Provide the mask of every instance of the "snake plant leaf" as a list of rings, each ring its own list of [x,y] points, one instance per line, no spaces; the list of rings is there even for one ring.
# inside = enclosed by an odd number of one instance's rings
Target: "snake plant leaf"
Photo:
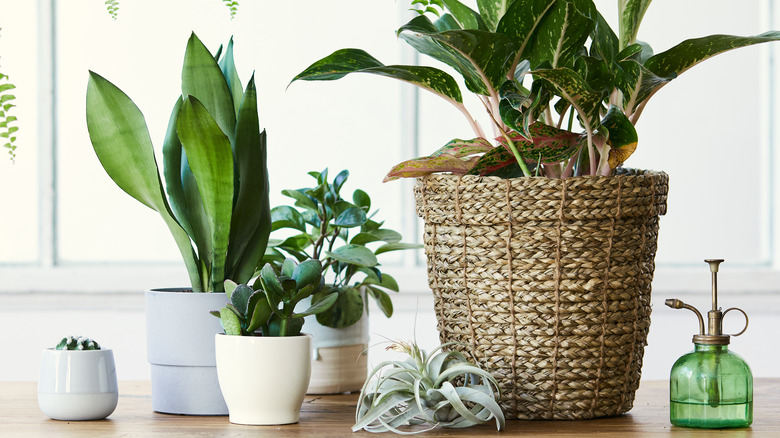
[[[389,181],[404,177],[418,177],[428,175],[437,172],[449,172],[455,174],[467,174],[480,157],[471,157],[466,159],[460,158],[450,154],[442,154],[437,156],[421,157],[405,161],[394,166],[385,177],[383,182]]]
[[[423,66],[385,65],[363,50],[357,49],[341,49],[317,61],[293,78],[291,83],[297,80],[313,81],[318,80],[334,80],[339,79],[351,73],[368,73],[397,79],[420,87],[442,97],[447,100],[462,103],[462,96],[459,86],[452,76],[436,68]]]
[[[715,55],[734,49],[762,43],[780,40],[780,31],[771,31],[754,36],[744,37],[728,35],[713,35],[705,37],[687,40],[663,52],[657,54],[648,59],[644,65],[649,70],[660,77],[675,77],[697,64]]]
[[[492,31],[496,30],[501,20],[507,12],[514,0],[477,0],[477,4],[479,12],[487,27],[487,30]]]
[[[181,155],[180,171],[181,175],[181,182],[184,195],[183,204],[186,208],[185,212],[190,218],[189,222],[193,228],[190,236],[195,243],[202,266],[201,275],[206,275],[205,279],[208,280],[208,273],[213,263],[213,243],[211,237],[211,228],[209,224],[209,219],[202,202],[196,178],[191,169],[185,152],[178,142]],[[171,199],[171,203],[180,201]],[[206,281],[204,284],[210,283]]]
[[[497,31],[511,39],[515,44],[517,51],[512,66],[518,66],[521,61],[529,59],[529,53],[538,28],[544,17],[552,6],[556,4],[557,0],[514,0],[508,8],[498,24]]]
[[[236,117],[238,117],[244,95],[239,76],[235,65],[233,51],[233,39],[231,36],[227,48],[223,57],[216,56],[215,59],[219,60],[218,64],[226,80],[232,96]]]
[[[578,11],[572,2],[556,2],[545,15],[539,24],[528,53],[528,58],[532,69],[537,68],[542,62],[550,60],[552,68],[573,66],[573,59],[577,56],[595,27],[595,22]]]
[[[183,100],[177,123],[177,131],[193,173],[199,183],[198,187],[204,208],[208,216],[212,239],[213,263],[211,269],[212,290],[219,291],[223,288],[222,282],[225,277],[225,266],[229,240],[233,201],[233,155],[230,142],[202,103],[194,96],[188,96]]]
[[[242,333],[241,328],[241,324],[238,315],[232,310],[228,307],[223,307],[219,312],[222,327],[226,335],[236,336],[240,336]]]
[[[610,147],[608,158],[608,162],[610,169],[614,169],[624,162],[636,149],[638,141],[638,136],[635,127],[621,109],[613,105],[609,110],[601,122],[601,127],[608,132],[607,143]]]
[[[635,60],[626,60],[618,63],[620,69],[617,78],[617,84],[623,95],[623,107],[626,114],[630,114],[634,113],[641,103],[648,99],[653,93],[662,87],[673,79],[673,77],[659,77]]]
[[[486,30],[486,26],[481,17],[478,13],[458,0],[442,0],[443,3],[460,26],[461,29],[479,29]]]
[[[374,252],[364,246],[348,244],[335,249],[332,251],[325,251],[325,254],[329,257],[338,261],[348,263],[354,264],[365,267],[372,267],[377,265],[377,260]]]
[[[619,39],[619,49],[621,50],[635,42],[637,33],[645,13],[652,0],[618,0]]]
[[[364,301],[360,292],[357,288],[349,287],[338,288],[335,292],[332,289],[318,293],[313,296],[312,302],[317,303],[329,295],[336,295],[336,299],[331,307],[316,316],[317,322],[328,327],[339,328],[348,327],[358,322],[363,315],[364,309]]]
[[[599,113],[604,95],[591,89],[587,82],[576,72],[568,68],[558,68],[556,69],[540,69],[532,71],[533,76],[545,79],[552,86],[558,94],[572,104],[580,117],[581,122],[588,132],[592,132],[598,124]]]
[[[267,158],[266,135],[265,131],[260,132],[257,105],[257,94],[253,75],[245,90],[236,126],[235,143],[233,149],[236,159],[235,171],[240,182],[236,196],[230,227],[230,239],[227,263],[229,276],[239,282],[247,282],[258,266],[265,252],[272,219],[270,212],[269,187],[266,162]]]
[[[194,33],[192,33],[187,44],[182,71],[182,96],[191,95],[198,99],[212,116],[222,131],[228,138],[231,144],[234,143],[236,116],[235,107],[229,86],[216,60]]]
[[[462,75],[468,89],[476,94],[493,95],[504,80],[516,53],[513,42],[503,35],[479,30],[455,30],[439,32],[426,16],[417,16],[399,29],[397,34],[418,51],[445,63]]]
[[[193,249],[188,235],[175,218],[165,197],[151,140],[142,113],[129,97],[113,84],[96,73],[90,71],[87,92],[86,118],[90,139],[97,156],[107,173],[121,189],[140,202],[158,212],[170,230],[186,265],[194,291],[203,291],[204,287],[198,274],[198,258]]]

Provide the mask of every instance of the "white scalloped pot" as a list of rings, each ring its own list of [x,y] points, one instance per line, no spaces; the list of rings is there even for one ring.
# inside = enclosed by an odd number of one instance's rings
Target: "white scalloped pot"
[[[232,336],[217,334],[215,340],[217,371],[220,387],[229,411],[229,420],[233,423],[251,425],[267,425],[295,423],[299,421],[300,408],[303,402],[311,373],[311,335],[305,335],[286,337],[264,337]]]

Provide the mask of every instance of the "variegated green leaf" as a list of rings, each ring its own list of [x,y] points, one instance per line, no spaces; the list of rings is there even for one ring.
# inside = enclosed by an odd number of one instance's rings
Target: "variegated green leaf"
[[[602,120],[600,129],[608,131],[607,142],[610,147],[608,161],[610,169],[614,169],[624,162],[636,149],[638,141],[638,136],[635,127],[622,111],[616,106],[612,106]]]
[[[587,82],[576,72],[567,68],[560,68],[556,69],[543,69],[531,71],[535,77],[542,78],[549,82],[560,96],[570,102],[577,112],[586,130],[591,131],[598,125],[599,116],[599,112],[604,95],[591,89]]]
[[[442,2],[447,8],[458,23],[462,29],[481,29],[485,30],[485,25],[479,14],[458,0],[442,0]]]
[[[595,27],[591,36],[592,43],[590,49],[590,55],[603,60],[607,63],[611,63],[616,57],[619,50],[619,41],[618,37],[598,10],[593,0],[572,0],[572,2],[580,13],[594,21]]]
[[[478,9],[489,31],[495,31],[500,21],[504,16],[511,4],[515,0],[477,0]]]
[[[462,75],[468,89],[474,93],[489,95],[504,81],[514,59],[515,51],[513,43],[504,35],[478,30],[455,30],[439,32],[426,16],[418,16],[398,30],[399,36],[420,52],[430,56],[452,67]]]
[[[584,135],[550,126],[538,121],[530,126],[531,140],[516,132],[509,136],[528,164],[541,162],[545,164],[562,162],[568,159],[581,147]],[[511,153],[504,137],[497,137],[497,139],[507,151]]]
[[[755,36],[745,37],[726,35],[713,35],[705,37],[687,40],[661,53],[654,55],[643,65],[659,77],[675,77],[697,64],[715,55],[734,49],[756,44],[780,40],[780,31],[771,31]]]
[[[453,155],[446,154],[429,157],[422,157],[405,161],[394,166],[385,177],[383,182],[394,180],[400,178],[413,178],[427,175],[438,172],[447,172],[455,174],[465,174],[471,169],[478,159],[478,157],[473,157],[466,159],[459,158]]]
[[[350,73],[368,73],[397,79],[420,87],[451,101],[462,103],[462,96],[459,86],[452,76],[438,69],[431,67],[394,65],[386,66],[365,51],[358,49],[341,49],[317,61],[296,76],[291,82],[298,80],[314,81],[319,80],[334,80],[339,79]]]
[[[652,0],[618,0],[618,6],[619,34],[619,46],[620,50],[635,42],[637,33],[645,13]]]
[[[469,174],[484,176],[511,165],[516,162],[514,155],[505,148],[501,147],[502,148],[495,148],[480,157],[473,167],[469,172]]]
[[[219,61],[219,66],[226,80],[231,93],[236,114],[236,118],[238,117],[242,99],[244,94],[242,85],[235,66],[233,52],[233,39],[231,37],[224,55]]]
[[[516,53],[513,61],[512,66],[516,67],[522,60],[529,60],[532,43],[536,35],[536,32],[545,16],[551,7],[555,4],[557,0],[514,0],[498,24],[496,31],[506,36],[513,41],[516,47]]]
[[[532,41],[528,55],[532,70],[547,60],[553,68],[573,66],[574,58],[579,55],[585,42],[595,27],[594,21],[578,12],[573,3],[559,1],[554,4],[541,21]]]
[[[673,77],[669,77],[663,78],[656,75],[636,61],[632,60],[618,62],[620,69],[617,78],[617,85],[623,94],[623,108],[626,114],[630,115],[637,109],[639,105],[652,95],[657,90],[673,79]]]
[[[479,153],[484,153],[495,148],[486,139],[479,137],[474,139],[468,140],[454,139],[430,155],[435,156],[446,154],[452,155],[456,157],[461,158]]]

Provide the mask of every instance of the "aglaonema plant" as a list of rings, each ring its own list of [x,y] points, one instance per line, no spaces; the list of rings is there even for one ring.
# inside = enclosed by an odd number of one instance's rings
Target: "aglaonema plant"
[[[250,280],[259,265],[266,248],[271,223],[266,158],[266,134],[259,127],[254,75],[243,90],[234,64],[232,38],[223,54],[221,49],[213,56],[193,32],[188,41],[182,71],[181,95],[174,104],[163,146],[163,172],[166,184],[164,191],[152,144],[143,115],[129,97],[113,84],[96,73],[90,72],[87,94],[87,124],[92,145],[104,169],[123,191],[160,214],[172,234],[185,263],[193,290],[197,292],[222,291],[224,280],[230,278],[242,284]]]
[[[592,0],[477,0],[477,12],[457,0],[414,0],[423,6],[421,13],[399,29],[397,35],[419,52],[447,65],[460,75],[468,91],[476,95],[486,111],[492,126],[492,133],[483,129],[466,106],[458,82],[443,70],[428,66],[385,65],[361,49],[341,49],[317,61],[292,80],[335,80],[352,73],[366,73],[395,78],[415,85],[445,99],[464,115],[476,134],[472,140],[453,140],[430,156],[410,160],[393,167],[386,178],[415,177],[437,172],[504,176],[539,175],[562,178],[574,175],[611,175],[637,148],[638,137],[634,127],[651,97],[672,80],[702,61],[729,50],[780,39],[780,32],[773,31],[754,36],[715,35],[687,40],[656,55],[649,45],[636,39],[638,28],[652,0],[618,0],[618,32],[612,30]]]
[[[388,291],[398,292],[399,288],[395,279],[390,275],[381,271],[378,256],[391,251],[419,248],[423,245],[400,242],[403,235],[385,226],[375,218],[377,211],[371,211],[371,198],[365,191],[357,189],[352,193],[351,202],[342,197],[342,190],[350,174],[346,169],[337,174],[331,183],[328,179],[328,169],[321,172],[308,172],[317,181],[315,187],[292,190],[282,190],[283,194],[295,200],[294,207],[284,205],[275,207],[271,210],[272,230],[281,232],[292,230],[294,234],[284,239],[270,239],[268,252],[264,260],[279,265],[287,255],[302,261],[310,259],[320,261],[324,272],[329,271],[330,275],[323,290],[314,295],[312,300],[315,304],[335,291],[339,297],[333,306],[316,316],[318,323],[329,327],[342,328],[355,324],[364,315],[365,298],[370,297],[375,300],[380,310],[388,317],[392,316],[393,308]]]
[[[331,293],[302,312],[295,312],[298,303],[309,297],[322,287],[322,266],[318,260],[308,260],[299,264],[289,258],[282,263],[281,273],[277,273],[269,263],[265,265],[253,286],[238,284],[230,280],[225,280],[225,290],[229,301],[221,310],[209,312],[220,318],[222,326],[226,335],[245,336],[295,336],[300,335],[305,316],[321,313],[333,305],[337,297],[337,293]]]

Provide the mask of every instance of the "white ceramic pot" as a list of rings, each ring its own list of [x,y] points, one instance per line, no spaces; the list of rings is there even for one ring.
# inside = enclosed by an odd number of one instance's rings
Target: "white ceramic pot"
[[[38,401],[41,411],[51,419],[72,421],[104,419],[114,411],[118,402],[118,392],[115,363],[112,350],[64,350],[48,349],[43,351],[38,384]]]
[[[193,415],[228,415],[227,407],[220,391],[217,375],[213,336],[223,331],[219,319],[207,312],[223,308],[227,301],[226,293],[194,293],[180,289],[159,289],[146,292],[147,355],[151,366],[152,406],[154,411],[163,413]]]
[[[360,391],[366,380],[368,371],[367,354],[369,335],[369,318],[365,315],[356,323],[351,326],[343,328],[334,328],[323,326],[316,321],[315,315],[307,316],[304,329],[312,335],[312,372],[307,394],[336,394]]]
[[[269,425],[297,423],[299,419],[300,410],[309,382],[311,370],[311,335],[283,337],[264,337],[232,336],[217,334],[215,340],[218,378],[223,395],[228,407],[230,422],[249,425]]]

